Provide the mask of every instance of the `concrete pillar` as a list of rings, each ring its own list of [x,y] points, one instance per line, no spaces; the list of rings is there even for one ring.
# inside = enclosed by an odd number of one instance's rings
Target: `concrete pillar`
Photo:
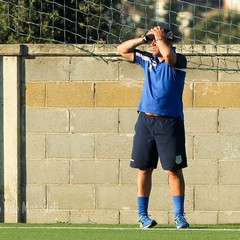
[[[20,117],[19,110],[20,112],[19,105],[19,57],[13,56],[4,56],[3,59],[3,120],[4,127],[3,128],[4,135],[3,139],[4,145],[4,196],[5,200],[4,205],[4,221],[14,223],[18,222],[18,217],[19,213],[18,209],[19,201],[19,162],[20,158],[19,149],[19,128],[20,130],[19,121]]]

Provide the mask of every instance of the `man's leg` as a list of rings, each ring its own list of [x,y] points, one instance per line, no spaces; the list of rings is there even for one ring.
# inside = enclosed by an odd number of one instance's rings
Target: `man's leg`
[[[148,169],[142,170],[140,168],[138,171],[138,177],[137,181],[138,191],[138,196],[141,197],[149,197],[150,195],[152,184],[152,176],[153,168]]]
[[[181,168],[180,170],[172,171],[168,171],[169,177],[170,187],[173,198],[174,207],[174,211],[175,219],[177,226],[177,228],[187,228],[190,226],[189,225],[184,217],[184,207],[185,189],[185,185],[184,178]]]
[[[148,208],[149,198],[151,190],[152,184],[152,176],[153,168],[151,168],[149,169],[143,170],[139,169],[138,172],[137,186],[138,188],[138,205],[139,221],[141,225],[141,227],[146,228],[152,227],[156,225],[157,224],[155,220],[150,219],[148,216]]]
[[[170,187],[172,195],[173,196],[183,196],[185,193],[185,186],[184,177],[182,171],[182,169],[178,169],[180,170],[172,171],[168,171],[169,179],[170,183]]]

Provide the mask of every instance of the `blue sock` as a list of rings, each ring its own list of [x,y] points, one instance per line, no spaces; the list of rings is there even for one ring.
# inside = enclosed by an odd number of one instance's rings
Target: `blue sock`
[[[139,217],[144,216],[142,215],[147,215],[148,211],[147,213],[148,209],[149,197],[138,197],[138,211]]]
[[[184,197],[186,196],[182,195],[184,196],[173,196],[174,209],[174,213],[175,217],[180,214],[183,215],[184,213]]]

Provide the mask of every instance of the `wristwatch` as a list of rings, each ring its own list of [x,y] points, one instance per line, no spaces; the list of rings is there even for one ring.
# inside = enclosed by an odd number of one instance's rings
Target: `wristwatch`
[[[158,41],[164,40],[164,38],[160,37],[155,40]]]

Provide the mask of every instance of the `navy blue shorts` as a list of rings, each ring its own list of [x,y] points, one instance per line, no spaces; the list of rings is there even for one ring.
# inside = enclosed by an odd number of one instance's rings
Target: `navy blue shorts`
[[[133,142],[132,158],[130,164],[131,167],[140,169],[157,168],[159,157],[163,169],[172,171],[183,168],[187,167],[187,162],[185,146],[185,135],[184,122],[179,118],[168,117],[162,116],[149,116],[144,113],[140,113],[135,127],[135,134]]]

